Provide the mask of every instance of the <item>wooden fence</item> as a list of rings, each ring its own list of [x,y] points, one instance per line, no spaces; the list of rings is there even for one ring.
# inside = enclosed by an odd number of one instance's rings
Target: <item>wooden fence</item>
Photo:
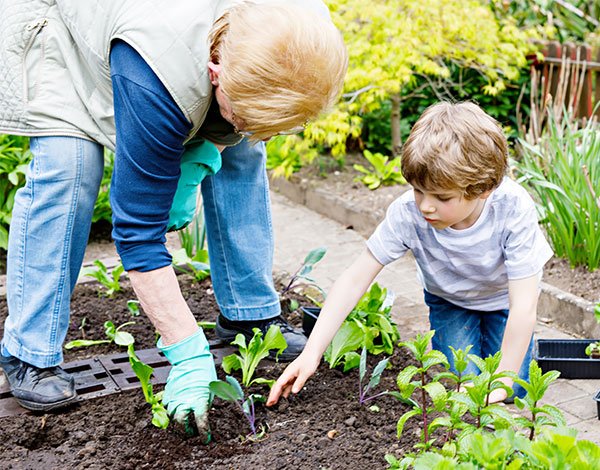
[[[600,102],[600,48],[594,49],[587,44],[579,45],[571,43],[548,42],[542,50],[544,57],[543,61],[534,61],[533,66],[541,76],[541,102],[545,102],[548,95],[552,96],[553,102],[563,104],[569,109],[574,111],[576,116],[582,118],[591,118],[595,105]],[[596,108],[595,116],[600,119],[600,108]]]

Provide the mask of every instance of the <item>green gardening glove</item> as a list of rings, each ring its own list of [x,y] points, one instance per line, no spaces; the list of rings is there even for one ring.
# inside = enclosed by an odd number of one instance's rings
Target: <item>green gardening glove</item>
[[[168,361],[173,365],[168,377],[163,396],[163,404],[174,421],[184,426],[185,431],[190,435],[198,434],[206,444],[211,440],[210,428],[208,421],[208,413],[212,400],[212,396],[209,390],[209,383],[217,379],[214,361],[209,349],[208,343],[202,330],[200,328],[195,334],[179,342],[168,346],[161,345],[163,340],[159,339],[157,346],[164,354]]]
[[[214,174],[220,170],[221,166],[221,154],[213,143],[200,139],[192,143],[186,145],[180,164],[181,174],[179,179],[177,188],[169,214],[169,221],[166,231],[179,230],[187,226],[192,220],[196,212],[197,192],[197,188],[205,176]]]

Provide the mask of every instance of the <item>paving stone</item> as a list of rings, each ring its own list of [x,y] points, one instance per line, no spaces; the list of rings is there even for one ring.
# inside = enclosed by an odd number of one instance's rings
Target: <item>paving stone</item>
[[[557,405],[559,409],[563,410],[577,417],[579,417],[583,420],[587,420],[593,418],[597,418],[597,408],[596,403],[591,396],[587,395],[586,396],[569,401],[561,403]]]
[[[600,445],[600,421],[596,418],[594,418],[574,424],[572,427],[578,431],[577,439],[585,439],[593,442]]]
[[[563,379],[558,379],[552,384],[551,384],[544,396],[543,401],[550,404],[556,405],[576,399],[590,396],[587,393],[573,385],[571,380]]]

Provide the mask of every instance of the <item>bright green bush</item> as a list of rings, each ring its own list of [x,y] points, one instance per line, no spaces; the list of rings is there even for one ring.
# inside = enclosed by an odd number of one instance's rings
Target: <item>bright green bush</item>
[[[592,271],[600,267],[600,128],[597,123],[590,121],[581,129],[565,110],[560,120],[549,111],[548,121],[538,143],[531,143],[521,140],[522,150],[522,157],[514,163],[519,182],[525,185],[534,196],[538,204],[541,222],[545,227],[556,255],[568,259],[572,267],[581,265]]]
[[[348,138],[358,139],[362,132],[363,116],[377,111],[390,102],[402,103],[403,97],[411,92],[420,80],[439,80],[450,83],[453,67],[472,69],[483,77],[479,92],[493,97],[507,88],[507,84],[517,80],[523,67],[527,64],[527,55],[535,50],[531,38],[540,36],[532,29],[518,29],[510,17],[499,18],[493,13],[488,2],[481,0],[400,0],[393,2],[381,0],[330,0],[326,3],[331,8],[333,20],[343,33],[349,53],[349,69],[346,79],[343,98],[332,113],[308,125],[302,136],[312,149],[321,146],[331,150],[333,156],[344,155]],[[390,128],[398,129],[401,117],[392,121]]]
[[[24,137],[7,135],[0,134],[0,249],[7,250],[8,240],[8,231],[11,220],[15,194],[20,187],[24,185],[27,167],[31,159],[31,153],[29,150],[29,139]]]

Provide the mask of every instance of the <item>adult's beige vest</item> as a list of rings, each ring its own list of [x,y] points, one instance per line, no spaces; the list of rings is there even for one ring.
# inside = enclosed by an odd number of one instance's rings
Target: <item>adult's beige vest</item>
[[[190,138],[202,124],[210,104],[212,93],[207,71],[208,53],[208,34],[215,20],[228,8],[241,1],[237,0],[0,0],[0,133],[36,136],[60,135],[88,138],[115,149],[115,130],[112,85],[110,78],[109,56],[111,40],[122,39],[137,50],[157,75],[193,126]],[[321,0],[287,0],[302,5],[310,4],[324,12]]]

